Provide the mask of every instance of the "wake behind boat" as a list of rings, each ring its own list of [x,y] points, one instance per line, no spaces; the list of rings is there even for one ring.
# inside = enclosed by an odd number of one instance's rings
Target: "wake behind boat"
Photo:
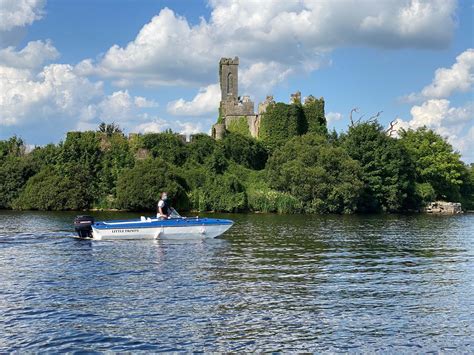
[[[75,229],[80,238],[84,238],[96,240],[125,240],[148,239],[195,239],[214,238],[224,233],[233,225],[233,221],[225,219],[203,218],[196,217],[192,218],[182,217],[176,214],[169,218],[149,218],[143,216],[139,219],[127,220],[103,221],[95,221],[92,216],[77,216],[74,222]]]

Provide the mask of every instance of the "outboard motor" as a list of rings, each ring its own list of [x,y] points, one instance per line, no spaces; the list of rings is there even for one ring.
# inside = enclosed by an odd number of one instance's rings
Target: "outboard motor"
[[[93,237],[92,232],[92,226],[95,222],[94,217],[85,215],[81,215],[83,216],[77,216],[74,221],[74,224],[75,230],[80,238],[91,238]]]

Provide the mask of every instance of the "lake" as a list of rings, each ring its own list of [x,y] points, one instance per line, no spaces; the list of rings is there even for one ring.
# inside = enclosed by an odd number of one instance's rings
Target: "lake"
[[[219,239],[202,241],[151,241],[93,242],[73,238],[72,220],[77,213],[24,212],[0,211],[0,352],[21,351],[274,351],[347,351],[412,352],[443,351],[474,352],[474,215],[440,216],[419,215],[331,216],[299,216],[253,214],[211,215],[233,219],[237,224]],[[139,216],[138,213],[93,213],[98,219],[113,219]]]

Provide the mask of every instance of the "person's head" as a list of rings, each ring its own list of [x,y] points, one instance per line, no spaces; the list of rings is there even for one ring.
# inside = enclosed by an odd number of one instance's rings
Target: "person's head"
[[[166,200],[168,196],[167,195],[167,191],[166,193],[165,191],[161,193],[161,198],[162,200]]]

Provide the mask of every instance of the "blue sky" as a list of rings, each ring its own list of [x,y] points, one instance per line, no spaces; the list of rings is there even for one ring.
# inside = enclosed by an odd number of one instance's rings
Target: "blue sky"
[[[385,125],[396,118],[398,127],[411,128],[427,125],[447,137],[467,162],[474,162],[474,101],[472,87],[474,81],[473,2],[468,0],[338,1],[278,1],[222,0],[200,1],[114,0],[0,0],[0,140],[17,133],[31,145],[60,141],[68,130],[94,129],[100,121],[119,123],[127,132],[150,132],[170,128],[183,133],[208,132],[216,118],[219,94],[217,86],[219,57],[240,56],[240,93],[250,95],[257,103],[272,93],[276,100],[287,102],[290,94],[298,90],[305,96],[325,97],[329,126],[341,131],[347,128],[349,110],[357,106],[361,114],[370,115],[383,110],[380,122]]]

